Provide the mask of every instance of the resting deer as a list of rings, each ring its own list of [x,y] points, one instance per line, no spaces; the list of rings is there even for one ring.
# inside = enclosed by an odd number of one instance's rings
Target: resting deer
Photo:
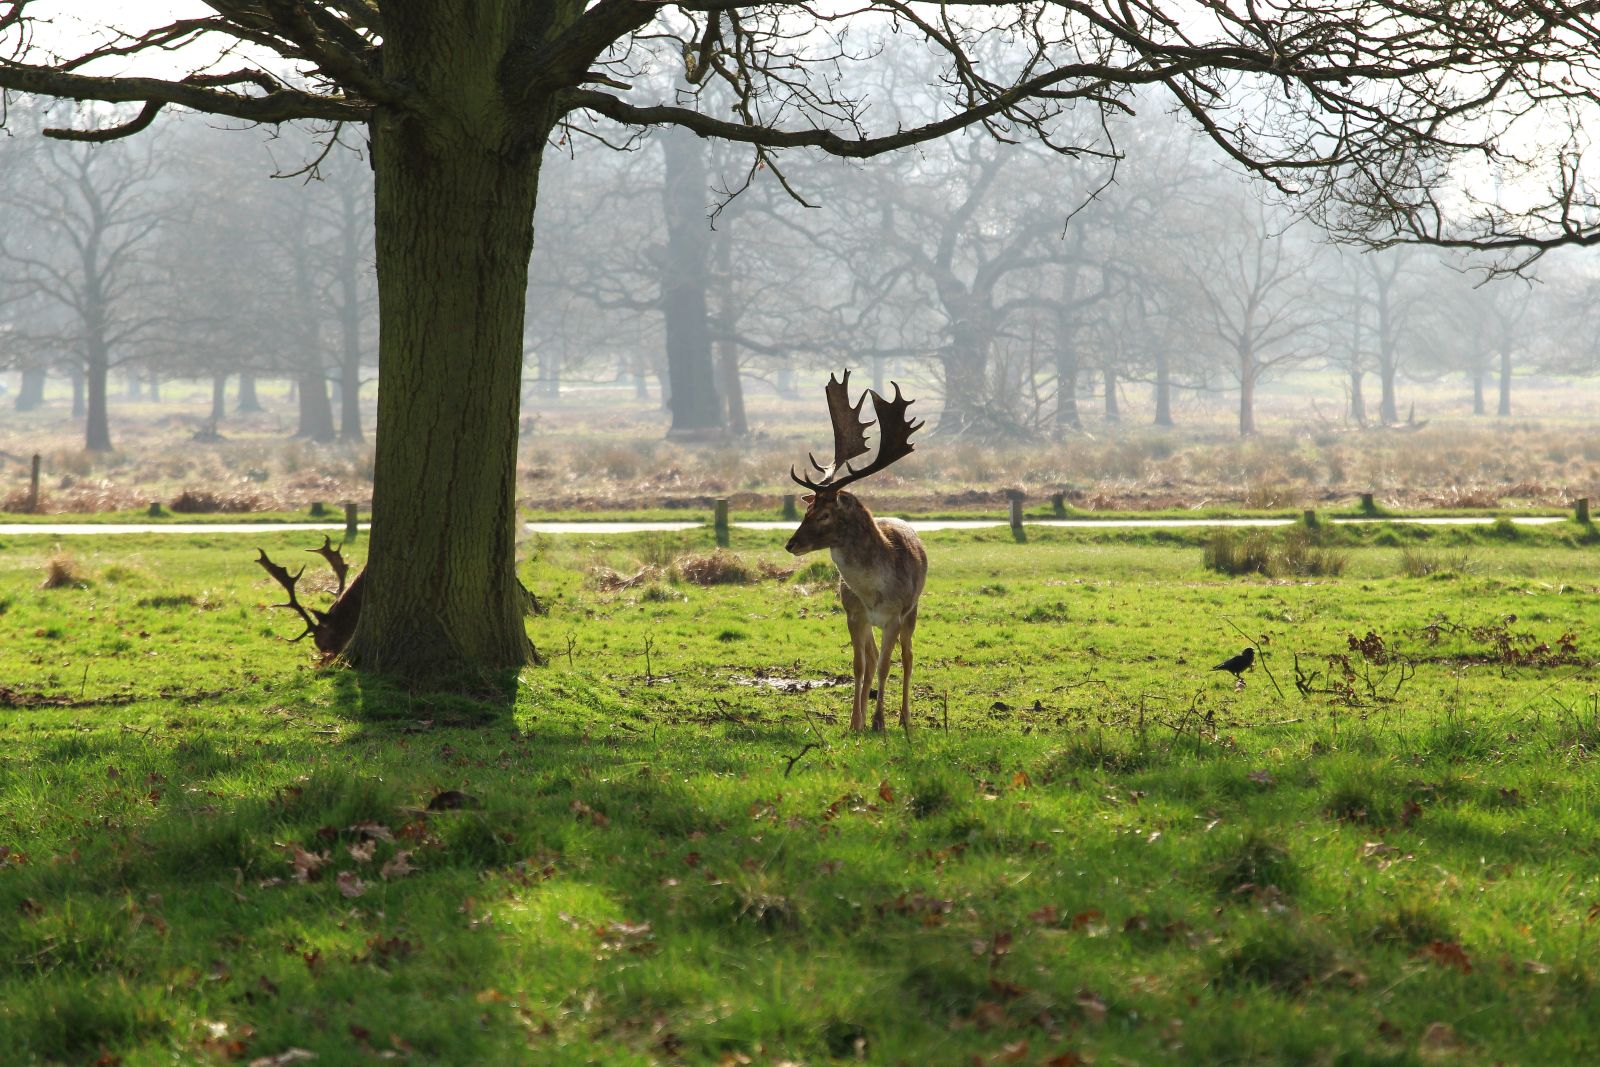
[[[905,418],[910,402],[902,398],[897,384],[892,402],[870,389],[853,406],[848,402],[848,369],[841,382],[832,376],[825,390],[835,441],[833,464],[825,468],[810,456],[810,463],[822,477],[816,482],[791,470],[792,479],[809,490],[805,518],[785,547],[796,556],[827,547],[840,574],[839,595],[846,613],[853,648],[854,688],[851,729],[861,731],[874,673],[877,681],[873,730],[884,730],[884,691],[894,647],[899,643],[902,671],[900,725],[908,729],[913,636],[927,569],[926,551],[909,525],[897,519],[877,519],[845,486],[889,466],[914,451],[907,438],[924,424]],[[866,395],[872,396],[880,438],[876,457],[860,470],[850,468],[850,461],[868,452],[864,431],[872,424],[859,418]],[[873,627],[882,627],[882,654],[874,642]]]

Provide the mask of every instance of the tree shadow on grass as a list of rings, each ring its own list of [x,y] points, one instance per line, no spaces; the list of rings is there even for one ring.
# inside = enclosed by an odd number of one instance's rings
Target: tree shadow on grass
[[[346,668],[331,674],[331,686],[335,707],[346,719],[367,724],[391,726],[422,721],[439,726],[502,728],[512,726],[521,673],[515,670],[485,672],[461,679],[455,685],[420,688],[392,676]]]

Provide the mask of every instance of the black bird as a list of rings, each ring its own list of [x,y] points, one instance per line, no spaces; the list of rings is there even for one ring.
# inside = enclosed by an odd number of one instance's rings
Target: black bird
[[[1226,671],[1232,674],[1237,678],[1241,676],[1243,672],[1252,668],[1255,656],[1255,648],[1247,647],[1241,653],[1226,660],[1212,668],[1213,671],[1220,670]]]

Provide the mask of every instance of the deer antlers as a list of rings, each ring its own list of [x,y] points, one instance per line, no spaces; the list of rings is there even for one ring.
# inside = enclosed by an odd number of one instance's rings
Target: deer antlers
[[[845,369],[841,380],[831,374],[825,390],[835,441],[833,464],[826,467],[817,462],[813,454],[808,453],[809,464],[822,476],[820,482],[801,476],[791,466],[791,479],[814,492],[833,491],[885,468],[914,451],[908,437],[925,425],[925,420],[907,419],[906,410],[914,401],[903,399],[898,383],[894,383],[894,399],[888,400],[869,388],[853,406],[848,401],[848,383],[850,371]],[[880,427],[880,440],[877,454],[868,465],[859,470],[852,469],[848,463],[868,451],[865,435],[866,428],[875,424]],[[861,407],[870,394],[877,417],[875,423],[861,420]]]
[[[284,567],[274,562],[260,548],[257,562],[288,594],[288,603],[274,606],[293,609],[303,621],[306,629],[292,640],[297,642],[309,636],[324,657],[331,657],[341,652],[349,641],[359,614],[363,596],[364,571],[346,585],[349,567],[342,555],[341,548],[333,546],[325,534],[324,545],[306,551],[322,556],[337,576],[338,588],[334,602],[326,612],[303,606],[296,596],[296,584],[303,573],[304,567],[292,574]]]

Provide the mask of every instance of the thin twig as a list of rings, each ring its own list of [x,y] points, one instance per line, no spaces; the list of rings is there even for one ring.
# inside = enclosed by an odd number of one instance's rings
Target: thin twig
[[[788,777],[792,771],[797,762],[801,759],[810,751],[819,747],[817,744],[807,742],[797,754],[789,758],[786,768],[784,772],[784,777]]]

